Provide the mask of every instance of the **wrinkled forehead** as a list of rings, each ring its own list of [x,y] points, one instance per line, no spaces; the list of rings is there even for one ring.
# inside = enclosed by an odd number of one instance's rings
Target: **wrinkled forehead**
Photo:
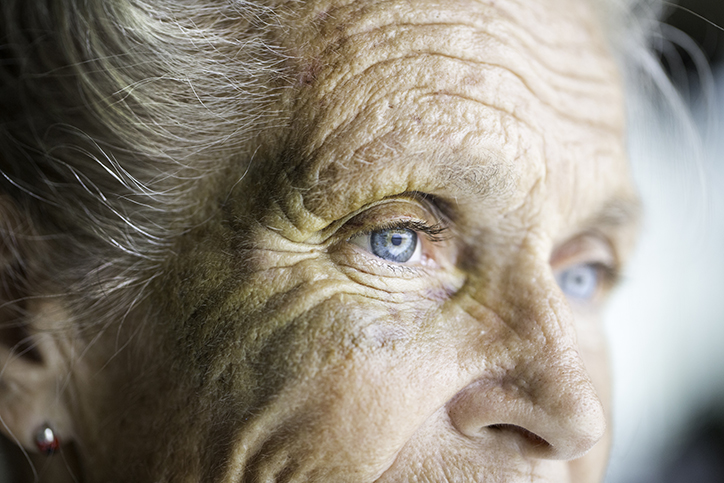
[[[287,94],[286,103],[292,114],[292,132],[285,157],[288,175],[305,193],[305,206],[326,219],[375,199],[410,190],[434,191],[456,187],[455,197],[495,190],[512,198],[503,203],[515,207],[537,189],[537,196],[561,198],[556,203],[569,204],[588,176],[606,191],[626,188],[610,186],[626,169],[620,141],[623,123],[622,104],[616,69],[610,58],[603,35],[588,2],[579,0],[401,1],[349,1],[327,0],[298,3],[293,16],[298,24],[285,35],[286,48],[292,53],[295,85]],[[350,179],[365,186],[367,190],[347,190]],[[599,182],[601,177],[611,179],[609,184]]]

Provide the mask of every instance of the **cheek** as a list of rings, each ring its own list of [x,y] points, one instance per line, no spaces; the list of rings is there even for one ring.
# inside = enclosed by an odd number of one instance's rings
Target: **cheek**
[[[256,415],[251,425],[239,433],[240,441],[234,460],[248,462],[253,454],[275,455],[253,464],[259,477],[290,461],[302,466],[295,471],[303,473],[306,465],[329,472],[329,478],[338,478],[352,471],[359,480],[375,477],[391,464],[396,454],[424,421],[451,397],[444,388],[454,375],[449,364],[449,354],[443,354],[434,330],[437,309],[434,303],[426,300],[395,304],[353,294],[336,294],[282,324],[275,313],[257,313],[257,324],[284,325],[283,336],[263,344],[270,349],[261,376],[266,378],[274,395],[250,412]],[[268,436],[283,433],[285,437],[274,439]]]

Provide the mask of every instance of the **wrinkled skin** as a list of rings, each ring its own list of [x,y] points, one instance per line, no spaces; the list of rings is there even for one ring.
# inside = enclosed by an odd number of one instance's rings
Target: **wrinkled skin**
[[[634,234],[636,198],[629,180],[622,140],[622,100],[616,71],[592,11],[580,0],[414,2],[321,0],[295,5],[285,18],[295,24],[278,39],[295,56],[289,60],[298,79],[279,101],[280,117],[291,121],[259,138],[250,170],[230,168],[229,184],[205,195],[211,219],[179,241],[176,254],[147,304],[87,347],[83,357],[70,361],[67,348],[58,352],[71,376],[69,393],[54,418],[85,481],[364,482],[597,482],[602,478],[606,460],[609,387],[600,312],[616,271],[625,260]],[[409,262],[387,261],[370,251],[369,234],[392,226],[414,227],[421,243]],[[591,266],[597,276],[595,291],[581,298],[558,284],[570,269]],[[423,224],[443,230],[425,235]]]

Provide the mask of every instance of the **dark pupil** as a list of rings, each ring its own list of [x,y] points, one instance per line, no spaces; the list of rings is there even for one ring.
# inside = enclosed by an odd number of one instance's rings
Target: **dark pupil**
[[[402,236],[398,234],[393,234],[391,238],[391,243],[396,246],[402,245],[401,244],[403,240]]]

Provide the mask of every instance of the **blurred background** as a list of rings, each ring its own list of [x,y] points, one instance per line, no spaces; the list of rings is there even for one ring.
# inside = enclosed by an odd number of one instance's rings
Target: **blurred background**
[[[705,483],[724,482],[724,31],[714,25],[724,26],[724,0],[681,0],[666,10],[660,38],[655,39],[656,52],[691,114],[691,123],[676,103],[664,100],[656,111],[634,108],[630,118],[630,146],[634,173],[645,207],[645,219],[637,252],[608,311],[607,328],[610,338],[614,385],[614,444],[606,483]]]

